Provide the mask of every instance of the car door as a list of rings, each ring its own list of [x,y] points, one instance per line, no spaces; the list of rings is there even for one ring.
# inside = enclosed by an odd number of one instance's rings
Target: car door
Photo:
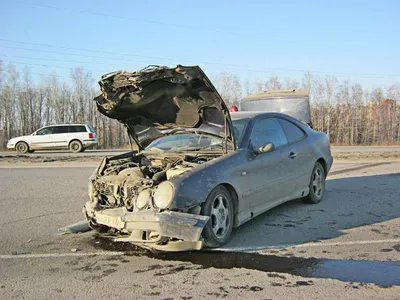
[[[52,135],[54,128],[54,126],[49,126],[41,129],[36,132],[32,139],[31,146],[32,149],[47,149],[51,148],[52,144],[52,139],[53,135]]]
[[[63,125],[59,125],[61,126],[55,126],[53,132],[53,147],[59,149],[65,149],[68,147],[69,137],[69,126]]]
[[[250,139],[251,147],[259,147],[269,142],[274,143],[275,149],[269,152],[256,155],[254,154],[251,160],[255,162],[249,163],[246,178],[248,185],[246,193],[252,207],[268,206],[268,204],[273,202],[281,197],[283,193],[282,188],[282,180],[285,175],[284,171],[282,168],[282,158],[281,147],[287,144],[286,137],[278,121],[273,118],[264,118],[255,122],[251,132]]]
[[[88,135],[86,128],[84,125],[73,125],[69,126],[69,141],[76,139],[82,141],[86,139],[87,139]]]
[[[283,149],[283,158],[288,167],[293,171],[288,178],[290,185],[293,188],[292,193],[296,190],[302,190],[308,186],[312,169],[314,165],[312,146],[308,141],[306,133],[298,126],[291,121],[279,118],[279,121],[284,131],[288,141],[288,146]]]

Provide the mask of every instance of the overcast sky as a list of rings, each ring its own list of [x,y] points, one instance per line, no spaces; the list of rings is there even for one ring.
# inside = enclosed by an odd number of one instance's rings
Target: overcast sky
[[[400,1],[256,1],[218,1],[214,0],[190,1],[163,0],[159,1],[100,1],[0,0],[0,57],[6,64],[12,61],[21,71],[25,63],[36,77],[53,71],[67,80],[69,68],[79,66],[91,72],[96,80],[102,74],[119,69],[134,70],[152,64],[162,65],[199,64],[211,77],[225,71],[238,75],[243,79],[267,78],[271,75],[300,79],[305,71],[309,70],[318,75],[333,74],[341,80],[348,79],[352,82],[358,82],[369,88],[400,82]]]

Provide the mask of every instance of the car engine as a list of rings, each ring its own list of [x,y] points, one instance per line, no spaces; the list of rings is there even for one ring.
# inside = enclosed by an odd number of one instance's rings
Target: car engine
[[[138,211],[146,209],[150,209],[159,210],[152,203],[151,199],[158,184],[188,171],[213,158],[212,157],[202,156],[178,155],[175,157],[163,157],[159,155],[147,155],[142,154],[124,158],[105,158],[100,166],[90,178],[89,187],[89,195],[92,201],[96,203],[97,209],[102,209],[126,206],[128,211]]]

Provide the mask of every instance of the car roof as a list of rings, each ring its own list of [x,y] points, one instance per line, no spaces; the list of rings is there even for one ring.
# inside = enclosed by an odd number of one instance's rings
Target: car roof
[[[308,97],[309,95],[309,90],[307,89],[290,89],[288,90],[273,90],[256,93],[254,94],[250,94],[243,98],[242,101],[262,100],[271,100],[275,98],[284,98],[293,99],[299,97]]]
[[[58,126],[83,126],[88,124],[52,124],[54,125],[49,125],[43,127]]]

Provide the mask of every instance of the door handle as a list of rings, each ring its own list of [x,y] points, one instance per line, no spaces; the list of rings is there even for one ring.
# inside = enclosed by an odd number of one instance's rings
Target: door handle
[[[297,153],[295,152],[290,152],[289,156],[288,157],[292,159],[293,159],[297,157]]]

